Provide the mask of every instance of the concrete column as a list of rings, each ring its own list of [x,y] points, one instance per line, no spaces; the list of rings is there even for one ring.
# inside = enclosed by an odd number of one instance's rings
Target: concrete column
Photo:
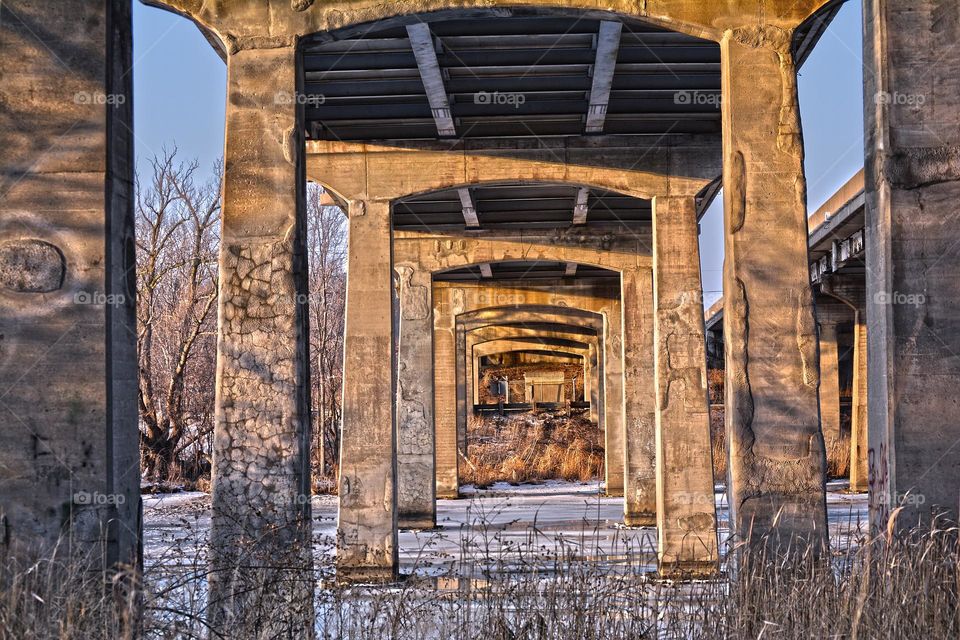
[[[213,456],[213,508],[211,538],[210,612],[215,626],[245,629],[257,612],[276,611],[275,631],[297,628],[312,617],[312,574],[309,453],[310,433],[306,323],[303,204],[304,187],[296,107],[276,98],[282,93],[291,94],[296,86],[296,53],[292,48],[239,50],[229,57],[220,283],[216,421]]]
[[[653,228],[654,375],[656,394],[656,501],[659,536],[659,562],[661,574],[711,574],[718,570],[717,532],[706,364],[704,316],[702,298],[696,204],[693,197],[658,197],[654,199]]]
[[[623,322],[622,313],[609,313],[604,313],[604,393],[605,475],[605,491],[608,496],[625,496],[625,469],[626,461],[625,444],[626,440],[625,427],[626,404],[624,378],[624,343],[622,330]],[[637,461],[638,474],[636,478],[647,478],[648,472],[642,470],[642,462]],[[641,497],[646,496],[646,491],[638,486],[637,495]],[[631,440],[636,443],[642,443],[642,437]],[[639,420],[641,413],[634,413],[633,417]],[[624,301],[621,309],[626,309],[628,303]],[[641,423],[636,423],[642,431]]]
[[[585,396],[589,399],[590,405],[590,419],[592,423],[601,425],[602,407],[602,382],[603,372],[598,345],[591,344],[589,358],[590,373],[588,378],[590,382],[589,388],[585,390]]]
[[[456,499],[459,494],[457,427],[456,315],[458,307],[452,299],[453,289],[439,288],[434,303],[434,346],[433,361],[435,400],[434,408],[435,426],[436,497],[443,499]]]
[[[352,578],[390,578],[395,575],[397,563],[397,510],[396,487],[395,380],[394,364],[392,251],[389,201],[355,201],[350,204],[350,218],[344,359],[343,423],[341,439],[340,501],[338,524],[338,572]]]
[[[657,521],[657,484],[655,436],[656,432],[655,399],[653,380],[653,279],[650,269],[622,271],[623,347],[625,395],[625,436],[624,449],[625,481],[624,522],[629,526],[654,526]]]
[[[456,411],[456,437],[458,452],[466,456],[467,446],[467,438],[468,424],[473,412],[467,397],[468,380],[472,370],[468,365],[469,358],[466,352],[466,334],[459,330],[456,335],[455,372],[457,390]],[[458,454],[458,465],[460,455]]]
[[[851,415],[850,491],[866,492],[868,488],[868,384],[867,353],[868,333],[864,311],[857,311],[854,326],[853,362],[853,391]]]
[[[820,382],[819,395],[821,426],[825,442],[827,448],[839,441],[841,435],[840,428],[840,392],[838,360],[837,329],[835,323],[821,323],[819,332],[820,358]]]
[[[57,550],[101,564],[137,562],[140,533],[134,242],[131,43],[130,2],[65,3],[54,0],[11,0],[0,7],[0,105],[0,295],[0,517],[0,548],[5,556]]]
[[[395,271],[399,274],[400,323],[398,341],[398,395],[397,418],[398,427],[397,460],[398,483],[397,487],[398,519],[400,528],[434,528],[436,521],[436,491],[434,453],[434,406],[432,284],[431,274],[412,263],[397,264]]]
[[[960,24],[954,3],[924,1],[911,3],[865,0],[864,11],[866,170],[867,318],[869,349],[869,477],[872,524],[883,531],[893,507],[904,506],[899,522],[914,523],[941,511],[956,521],[960,486],[960,456],[956,455],[960,368],[960,291],[956,275],[960,265],[957,250],[960,228],[956,223],[957,204],[960,200],[960,57]]]
[[[743,538],[751,534],[756,542],[770,532],[774,546],[799,536],[820,544],[826,541],[825,455],[818,414],[818,359],[816,330],[808,271],[807,219],[802,137],[798,107],[795,66],[791,53],[791,34],[772,26],[750,26],[725,32],[721,43],[723,100],[725,233],[724,316],[726,360],[726,418],[730,465],[731,529]]]

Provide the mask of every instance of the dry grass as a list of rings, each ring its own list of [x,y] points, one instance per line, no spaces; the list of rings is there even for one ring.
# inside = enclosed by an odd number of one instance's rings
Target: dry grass
[[[711,442],[715,481],[719,483],[727,483],[728,457],[725,442],[724,407],[720,406],[711,406],[710,413]]]
[[[829,478],[845,478],[849,477],[850,470],[851,450],[850,437],[844,436],[839,439],[827,443],[827,474]]]
[[[564,411],[542,412],[499,416],[473,417],[468,432],[468,457],[461,461],[461,482],[483,488],[497,482],[521,483],[555,479],[586,481],[599,478],[603,470],[604,459],[603,438],[599,428],[582,415],[571,415]]]
[[[738,553],[738,570],[713,580],[691,582],[661,581],[649,576],[644,560],[653,550],[623,545],[615,557],[601,557],[577,540],[545,545],[533,525],[527,540],[508,548],[500,526],[475,522],[460,546],[471,550],[465,559],[441,575],[412,577],[394,586],[343,585],[321,580],[333,574],[329,555],[317,568],[318,586],[315,602],[317,636],[323,638],[367,639],[564,640],[616,640],[632,638],[773,638],[782,639],[833,638],[907,639],[954,638],[960,634],[960,561],[956,529],[909,533],[900,538],[865,540],[827,556],[798,551],[787,560],[774,560],[743,548]],[[148,569],[140,595],[125,587],[132,581],[82,566],[41,561],[28,565],[7,561],[0,569],[0,638],[228,638],[307,637],[303,629],[290,628],[279,636],[262,631],[276,626],[272,616],[290,623],[284,610],[257,608],[265,619],[253,623],[261,632],[242,635],[238,628],[208,629],[203,617],[205,572],[185,561],[182,578],[173,579],[165,566],[159,577]],[[263,591],[270,598],[270,584]]]
[[[0,562],[0,639],[50,638],[88,640],[102,639],[119,640],[136,638],[141,614],[135,584],[135,572],[128,569],[108,572],[89,568],[92,564],[82,559],[66,561],[54,555],[27,560],[8,556]]]

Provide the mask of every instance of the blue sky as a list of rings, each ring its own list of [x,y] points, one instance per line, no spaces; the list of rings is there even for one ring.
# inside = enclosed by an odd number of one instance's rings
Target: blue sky
[[[140,165],[164,149],[177,145],[182,158],[197,158],[204,168],[209,168],[222,155],[225,102],[226,70],[224,64],[193,25],[181,17],[134,2],[134,60],[136,151]],[[861,2],[847,2],[801,71],[799,85],[806,151],[809,209],[814,211],[854,174],[863,164],[862,64]],[[719,198],[702,221],[701,254],[705,303],[709,304],[720,294],[723,253],[722,238],[722,204]]]

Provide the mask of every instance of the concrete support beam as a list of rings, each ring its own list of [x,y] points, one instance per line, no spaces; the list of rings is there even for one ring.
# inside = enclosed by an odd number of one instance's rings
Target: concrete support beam
[[[704,316],[703,312],[696,203],[693,197],[659,197],[654,200],[653,302],[654,308],[653,320],[656,402],[656,508],[659,537],[658,559],[661,575],[713,574],[718,570],[717,528],[706,368]]]
[[[400,528],[430,529],[436,525],[436,492],[434,454],[433,340],[432,276],[415,262],[403,263],[397,260],[395,270],[399,277],[399,310],[397,415],[397,486],[398,520]]]
[[[593,69],[593,78],[585,130],[589,134],[598,134],[603,132],[619,51],[622,28],[621,22],[603,21],[600,26],[597,42],[596,60]]]
[[[443,75],[434,45],[433,37],[429,25],[420,21],[406,27],[407,33],[416,59],[420,74],[437,128],[440,137],[453,137],[457,135],[455,124],[453,120]]]
[[[309,446],[310,438],[305,321],[306,267],[304,259],[303,161],[294,150],[299,148],[296,107],[275,100],[279,92],[291,93],[296,85],[296,50],[292,48],[242,49],[229,57],[222,229],[216,420],[213,453],[213,508],[211,538],[210,614],[215,627],[251,631],[250,625],[262,624],[257,612],[276,611],[269,621],[277,635],[313,621]]]
[[[476,229],[480,227],[476,206],[469,188],[459,188],[458,192],[461,202],[465,226],[468,229]]]
[[[955,223],[960,191],[960,84],[956,81],[960,62],[960,28],[955,3],[924,1],[909,3],[867,0],[864,4],[865,35],[864,49],[865,76],[867,289],[867,318],[869,349],[869,481],[871,496],[871,521],[876,530],[885,531],[891,510],[904,505],[899,521],[905,525],[928,520],[939,512],[956,522],[960,492],[960,458],[957,454],[957,417],[960,413],[960,399],[956,390],[960,367],[960,292],[956,275],[960,265],[956,250],[960,231]]]
[[[578,226],[586,225],[588,220],[589,210],[589,204],[590,188],[580,188],[578,192],[573,214],[573,225]]]
[[[394,307],[390,202],[374,201],[353,201],[350,206],[350,218],[343,396],[343,423],[341,439],[340,502],[338,524],[338,571],[347,577],[391,579],[397,572],[397,531],[395,402]]]
[[[868,332],[865,314],[861,311],[856,314],[854,326],[853,365],[853,389],[851,413],[850,491],[865,492],[869,489],[868,448],[868,374],[867,363]]]
[[[841,436],[840,425],[840,393],[837,334],[837,324],[822,322],[819,326],[820,368],[820,380],[819,395],[821,426],[827,449],[839,441]]]
[[[11,0],[0,6],[0,105],[0,276],[0,506],[0,548],[6,558],[58,551],[63,555],[92,561],[96,566],[137,563],[139,551],[140,472],[138,447],[133,184],[131,16],[129,2],[62,3],[55,0]]]
[[[625,497],[624,510],[624,522],[629,526],[652,526],[656,524],[657,501],[656,490],[657,483],[655,438],[656,432],[654,374],[653,276],[650,269],[624,271],[621,275],[623,322],[623,337],[624,423],[623,436]],[[608,407],[613,400],[608,396]]]
[[[723,100],[725,229],[724,318],[726,358],[726,418],[730,465],[731,528],[735,535],[759,543],[770,533],[769,542],[782,549],[795,537],[807,539],[819,545],[826,543],[825,456],[817,406],[818,372],[817,339],[808,269],[807,228],[802,136],[799,115],[795,68],[790,49],[790,33],[771,26],[750,26],[725,32],[721,43]]]

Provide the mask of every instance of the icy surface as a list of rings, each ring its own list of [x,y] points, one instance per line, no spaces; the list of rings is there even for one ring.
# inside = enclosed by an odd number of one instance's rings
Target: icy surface
[[[470,486],[462,487],[463,499],[442,500],[437,503],[437,529],[426,531],[400,531],[399,538],[401,573],[437,574],[453,567],[470,574],[481,560],[496,557],[500,562],[539,550],[546,552],[577,551],[586,556],[617,563],[626,561],[655,568],[656,528],[627,528],[622,526],[623,499],[603,496],[601,483],[551,482],[514,486],[502,482],[482,491]],[[145,566],[162,572],[190,567],[200,570],[205,563],[206,541],[210,525],[210,496],[196,492],[144,496]],[[867,495],[846,493],[846,482],[829,483],[827,501],[832,546],[835,551],[845,548],[867,530]],[[328,562],[334,551],[338,499],[334,496],[314,496],[313,505],[315,554],[321,563]],[[721,541],[728,535],[728,514],[725,494],[719,486],[716,499]]]

